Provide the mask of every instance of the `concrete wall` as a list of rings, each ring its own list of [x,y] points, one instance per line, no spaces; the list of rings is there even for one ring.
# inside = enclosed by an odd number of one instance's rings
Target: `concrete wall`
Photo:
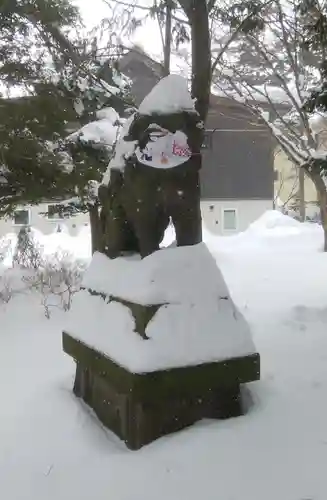
[[[248,228],[250,224],[259,218],[264,212],[273,208],[273,204],[272,200],[204,200],[201,204],[203,222],[207,230],[216,235],[229,235],[244,231]],[[230,227],[233,221],[233,210],[234,214],[235,228]],[[229,211],[227,215],[226,217],[226,211]]]

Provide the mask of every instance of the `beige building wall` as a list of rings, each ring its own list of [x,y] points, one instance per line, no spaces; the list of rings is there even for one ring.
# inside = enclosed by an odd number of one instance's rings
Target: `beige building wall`
[[[295,209],[298,205],[299,180],[298,169],[288,158],[284,152],[278,148],[275,152],[275,156],[274,167],[276,175],[274,185],[275,201],[276,205],[282,204],[289,209]],[[309,177],[305,174],[305,194],[306,212],[308,216],[311,216],[318,212],[317,197],[315,186]]]
[[[50,234],[57,230],[58,226],[63,226],[70,235],[74,236],[78,234],[82,227],[88,225],[89,221],[88,214],[79,213],[75,216],[65,219],[54,217],[50,218],[44,214],[49,211],[49,207],[54,203],[47,204],[46,203],[33,206],[23,206],[17,209],[16,214],[21,213],[21,217],[16,218],[15,216],[2,218],[0,220],[0,237],[1,237],[9,233],[18,233],[21,228],[26,225],[34,228],[40,231],[44,234]]]

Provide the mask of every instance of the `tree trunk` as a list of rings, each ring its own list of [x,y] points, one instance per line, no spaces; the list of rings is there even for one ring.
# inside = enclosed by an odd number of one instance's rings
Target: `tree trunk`
[[[304,223],[306,216],[305,195],[305,173],[304,168],[300,167],[299,170],[299,193],[298,191],[299,207],[300,221]]]
[[[188,17],[191,29],[192,51],[192,96],[196,101],[196,108],[204,124],[208,113],[210,99],[212,74],[211,65],[211,45],[209,21],[209,14],[207,0],[179,0],[179,3]],[[198,164],[198,172],[201,169],[202,161],[201,148],[204,136],[203,131],[199,128],[196,148],[197,154],[194,158],[194,162]],[[198,235],[197,240],[202,242],[202,230],[201,217],[199,217],[198,224]],[[197,184],[198,184],[198,208],[200,214],[200,178],[198,173]]]
[[[196,101],[196,108],[204,122],[208,113],[209,105],[212,73],[211,72],[211,49],[208,6],[206,0],[180,0],[179,2],[187,15],[191,26],[192,50],[192,94]]]
[[[324,252],[327,252],[327,191],[326,186],[323,180],[319,174],[310,173],[309,176],[313,181],[315,185],[317,191],[319,208],[320,208],[321,222],[324,233]]]
[[[171,47],[172,24],[172,7],[171,0],[166,0],[166,14],[165,35],[164,58],[164,72],[165,76],[169,75],[170,73],[170,69]]]
[[[102,235],[100,223],[99,211],[98,206],[93,206],[89,209],[89,213],[91,232],[92,254],[97,251],[102,251],[102,247],[101,243],[102,239]]]

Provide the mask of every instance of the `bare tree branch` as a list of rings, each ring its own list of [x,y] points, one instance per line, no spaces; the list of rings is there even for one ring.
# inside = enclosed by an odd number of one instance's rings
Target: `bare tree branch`
[[[246,35],[247,39],[251,42],[263,58],[268,67],[272,70],[274,75],[280,83],[281,87],[284,91],[297,112],[306,134],[307,138],[311,143],[312,136],[308,122],[306,118],[305,113],[301,108],[300,104],[299,104],[290,90],[283,76],[277,71],[269,58],[265,49],[258,41],[254,36],[250,35]]]
[[[297,184],[299,179],[295,178],[286,199],[284,200],[283,198],[283,208],[285,208],[289,203],[296,195],[297,191]],[[274,204],[276,204],[277,199],[280,198],[282,191],[286,184],[286,179],[282,176],[281,175],[281,179],[278,180],[279,186],[274,198]],[[300,167],[294,167],[297,169]],[[278,173],[280,173],[279,170]]]
[[[162,49],[164,53],[165,47],[165,40],[163,28],[162,24],[160,20],[160,16],[158,11],[156,11],[156,17],[160,33],[160,36],[162,44]],[[157,0],[155,0],[155,7],[156,5]]]
[[[239,25],[232,34],[229,39],[219,53],[215,60],[213,61],[212,66],[212,74],[216,70],[217,66],[221,59],[224,54],[234,40],[238,37],[239,33],[243,31],[244,28],[250,19],[253,17],[253,13],[251,12],[246,17]],[[262,5],[262,10],[270,4],[271,4],[273,0],[268,0],[267,2]],[[213,4],[214,2],[216,0],[213,0]]]
[[[251,84],[240,81],[239,84],[243,90],[242,92],[230,76],[225,78],[229,81],[230,86],[236,91],[239,97],[243,98],[244,96],[243,91],[244,92],[248,94],[249,98],[247,101],[247,105],[249,105],[251,100],[251,107],[256,110],[256,114],[261,116],[263,118],[260,111],[257,106],[253,104],[257,101],[256,96],[258,94],[263,97],[265,101],[269,104],[270,109],[274,111],[275,114],[278,119],[288,131],[292,139],[301,143],[305,150],[307,145],[302,144],[301,135],[300,131],[298,131],[287,122],[282,115],[272,99],[271,98],[266,88],[265,87],[265,92]],[[242,76],[235,66],[233,69],[234,73],[240,78]],[[230,97],[227,92],[226,95]]]
[[[295,84],[299,99],[301,98],[301,92],[299,82],[299,67],[296,63],[296,53],[292,52],[288,39],[288,35],[285,27],[284,20],[284,14],[279,0],[275,3],[277,4],[278,18],[282,32],[283,43],[287,53],[289,62],[293,72]],[[302,112],[301,108],[298,105],[296,108],[299,113],[307,136],[308,142],[314,146],[312,143],[312,136],[310,132],[310,128],[306,114]]]
[[[144,5],[134,4],[124,0],[110,0],[113,1],[118,5],[124,6],[129,8],[136,9],[144,11],[148,13],[150,13],[152,9],[149,7]],[[172,13],[172,19],[176,21],[177,22],[184,24],[189,24],[187,20],[185,19],[180,18]],[[111,6],[109,0],[102,0],[106,5]]]
[[[282,134],[276,133],[276,129],[274,129],[269,121],[264,118],[258,108],[258,105],[254,104],[256,100],[250,93],[250,98],[244,98],[244,95],[231,78],[228,77],[229,82],[239,96],[253,114],[261,117],[264,124],[269,131],[274,137],[286,154],[290,158],[299,166],[303,164],[308,159],[308,155],[301,153],[286,136]],[[230,97],[227,91],[225,96]],[[247,89],[248,94],[250,89]]]

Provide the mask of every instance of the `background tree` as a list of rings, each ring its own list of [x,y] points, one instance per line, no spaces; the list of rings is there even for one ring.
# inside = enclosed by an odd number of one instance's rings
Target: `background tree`
[[[59,42],[58,37],[52,36],[52,31],[62,34],[74,23],[78,23],[78,12],[65,0],[34,1],[18,0],[2,2],[0,8],[0,28],[1,32],[0,51],[0,87],[2,94],[0,110],[0,153],[2,173],[0,187],[0,209],[2,213],[10,213],[17,205],[26,201],[36,203],[51,192],[55,195],[62,191],[62,185],[56,179],[63,180],[66,173],[66,156],[60,152],[56,152],[52,146],[53,142],[65,133],[65,125],[70,117],[65,107],[57,103],[44,83],[48,79],[48,68],[65,61],[66,57]]]
[[[321,156],[324,158],[323,133],[324,128],[320,117],[312,113],[315,108],[307,104],[312,88],[322,85],[324,77],[322,66],[324,58],[324,44],[321,38],[316,38],[315,51],[307,51],[311,41],[305,39],[308,34],[307,21],[297,2],[291,0],[284,1],[276,0],[266,4],[260,12],[261,26],[250,32],[242,32],[240,36],[220,60],[213,77],[213,82],[222,94],[245,103],[254,114],[260,116],[275,138],[276,142],[286,154],[290,161],[294,164],[312,180],[317,190],[322,222],[325,234],[325,251],[327,247],[327,225],[325,171],[321,167]],[[319,16],[324,16],[325,6],[316,5],[314,9],[319,10]],[[232,22],[233,17],[227,13]]]
[[[1,160],[0,197],[0,211],[4,214],[9,214],[20,204],[37,204],[44,200],[71,198],[80,195],[79,208],[85,209],[85,192],[89,191],[89,180],[98,180],[104,161],[97,162],[89,154],[90,148],[85,147],[84,160],[77,159],[76,148],[73,157],[64,145],[67,129],[77,128],[95,119],[96,111],[104,107],[112,106],[120,112],[132,102],[124,98],[126,84],[115,67],[118,47],[106,46],[106,64],[94,33],[68,39],[67,30],[72,31],[72,25],[82,28],[77,11],[66,0],[32,1],[22,0],[1,5],[0,26],[4,34],[0,43],[0,81],[4,95],[1,101],[0,114],[0,152]],[[117,19],[111,19],[112,27]]]
[[[307,113],[311,113],[312,118],[311,123],[312,132],[315,133],[316,144],[318,149],[317,153],[312,156],[305,166],[308,170],[315,183],[317,189],[322,223],[324,228],[325,238],[325,252],[327,249],[327,194],[326,188],[327,178],[327,102],[326,94],[327,84],[327,3],[314,0],[304,0],[299,6],[299,11],[304,27],[304,33],[303,46],[304,50],[309,51],[315,62],[315,66],[318,70],[318,75],[315,87],[304,104],[303,111]]]

